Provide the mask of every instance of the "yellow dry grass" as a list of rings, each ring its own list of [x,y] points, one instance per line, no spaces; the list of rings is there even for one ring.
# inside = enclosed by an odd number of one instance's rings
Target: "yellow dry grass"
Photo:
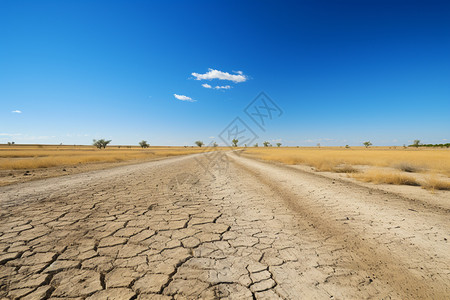
[[[398,171],[396,172],[377,170],[369,170],[361,174],[354,174],[353,177],[359,180],[366,182],[370,182],[378,184],[386,184],[403,185],[407,185],[418,186],[419,182],[413,177],[409,175],[402,173]]]
[[[422,186],[427,189],[434,191],[435,190],[450,190],[450,182],[442,180],[435,174],[431,174],[427,176],[424,182],[422,182]]]
[[[353,147],[349,149],[336,147],[308,148],[260,148],[246,148],[244,153],[266,160],[276,161],[288,164],[302,164],[311,166],[315,168],[319,171],[335,171],[344,166],[366,165],[370,166],[387,167],[397,168],[401,170],[408,166],[408,170],[432,171],[450,176],[450,149],[407,149],[399,148],[395,149],[383,148],[371,148]]]
[[[102,162],[116,162],[134,160],[143,160],[173,156],[189,154],[213,150],[213,149],[198,148],[170,147],[152,147],[144,149],[138,147],[116,146],[111,146],[101,150],[97,149],[92,146],[64,146],[30,145],[22,145],[6,146],[0,146],[0,169],[6,170],[29,169],[46,168],[60,166],[66,166],[89,163]]]

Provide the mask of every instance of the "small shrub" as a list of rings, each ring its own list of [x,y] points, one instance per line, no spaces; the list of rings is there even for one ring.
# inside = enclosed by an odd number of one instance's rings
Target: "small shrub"
[[[401,162],[401,163],[395,165],[394,167],[405,172],[412,173],[420,171],[420,168],[410,163],[405,162]]]

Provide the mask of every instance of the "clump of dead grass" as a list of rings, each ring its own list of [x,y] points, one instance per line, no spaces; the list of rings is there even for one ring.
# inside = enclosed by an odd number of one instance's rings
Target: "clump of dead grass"
[[[407,185],[416,186],[420,185],[418,181],[413,177],[409,175],[399,172],[395,172],[376,170],[368,170],[367,172],[360,174],[356,174],[352,176],[361,181],[365,182],[369,182],[379,184]]]
[[[450,190],[450,183],[449,181],[445,181],[441,179],[435,174],[431,174],[427,176],[422,184],[422,187],[426,189],[434,191],[435,190]]]
[[[421,171],[421,168],[416,165],[413,164],[408,162],[401,162],[392,166],[398,169],[405,172],[412,173]]]
[[[347,164],[343,164],[343,165],[336,166],[333,170],[333,172],[340,173],[357,173],[360,171],[358,170],[352,166]]]

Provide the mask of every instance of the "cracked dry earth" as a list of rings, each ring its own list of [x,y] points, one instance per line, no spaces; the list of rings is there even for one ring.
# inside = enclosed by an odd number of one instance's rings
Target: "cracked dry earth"
[[[253,299],[292,299],[433,298],[449,298],[450,292],[449,210],[445,208],[346,182],[341,182],[288,167],[266,163],[226,153],[227,160],[220,160],[220,165],[204,170],[211,160],[208,154],[199,154],[57,178],[48,179],[0,188],[0,299]]]

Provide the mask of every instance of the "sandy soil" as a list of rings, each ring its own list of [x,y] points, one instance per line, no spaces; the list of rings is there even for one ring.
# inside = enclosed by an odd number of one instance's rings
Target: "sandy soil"
[[[257,161],[230,153],[221,156],[216,153],[185,156],[0,187],[0,298],[47,299],[69,298],[88,299],[278,299],[362,299],[371,298],[418,299],[444,299],[450,294],[450,248],[448,243],[450,224],[448,207],[420,196],[406,197],[400,194],[283,165]]]

